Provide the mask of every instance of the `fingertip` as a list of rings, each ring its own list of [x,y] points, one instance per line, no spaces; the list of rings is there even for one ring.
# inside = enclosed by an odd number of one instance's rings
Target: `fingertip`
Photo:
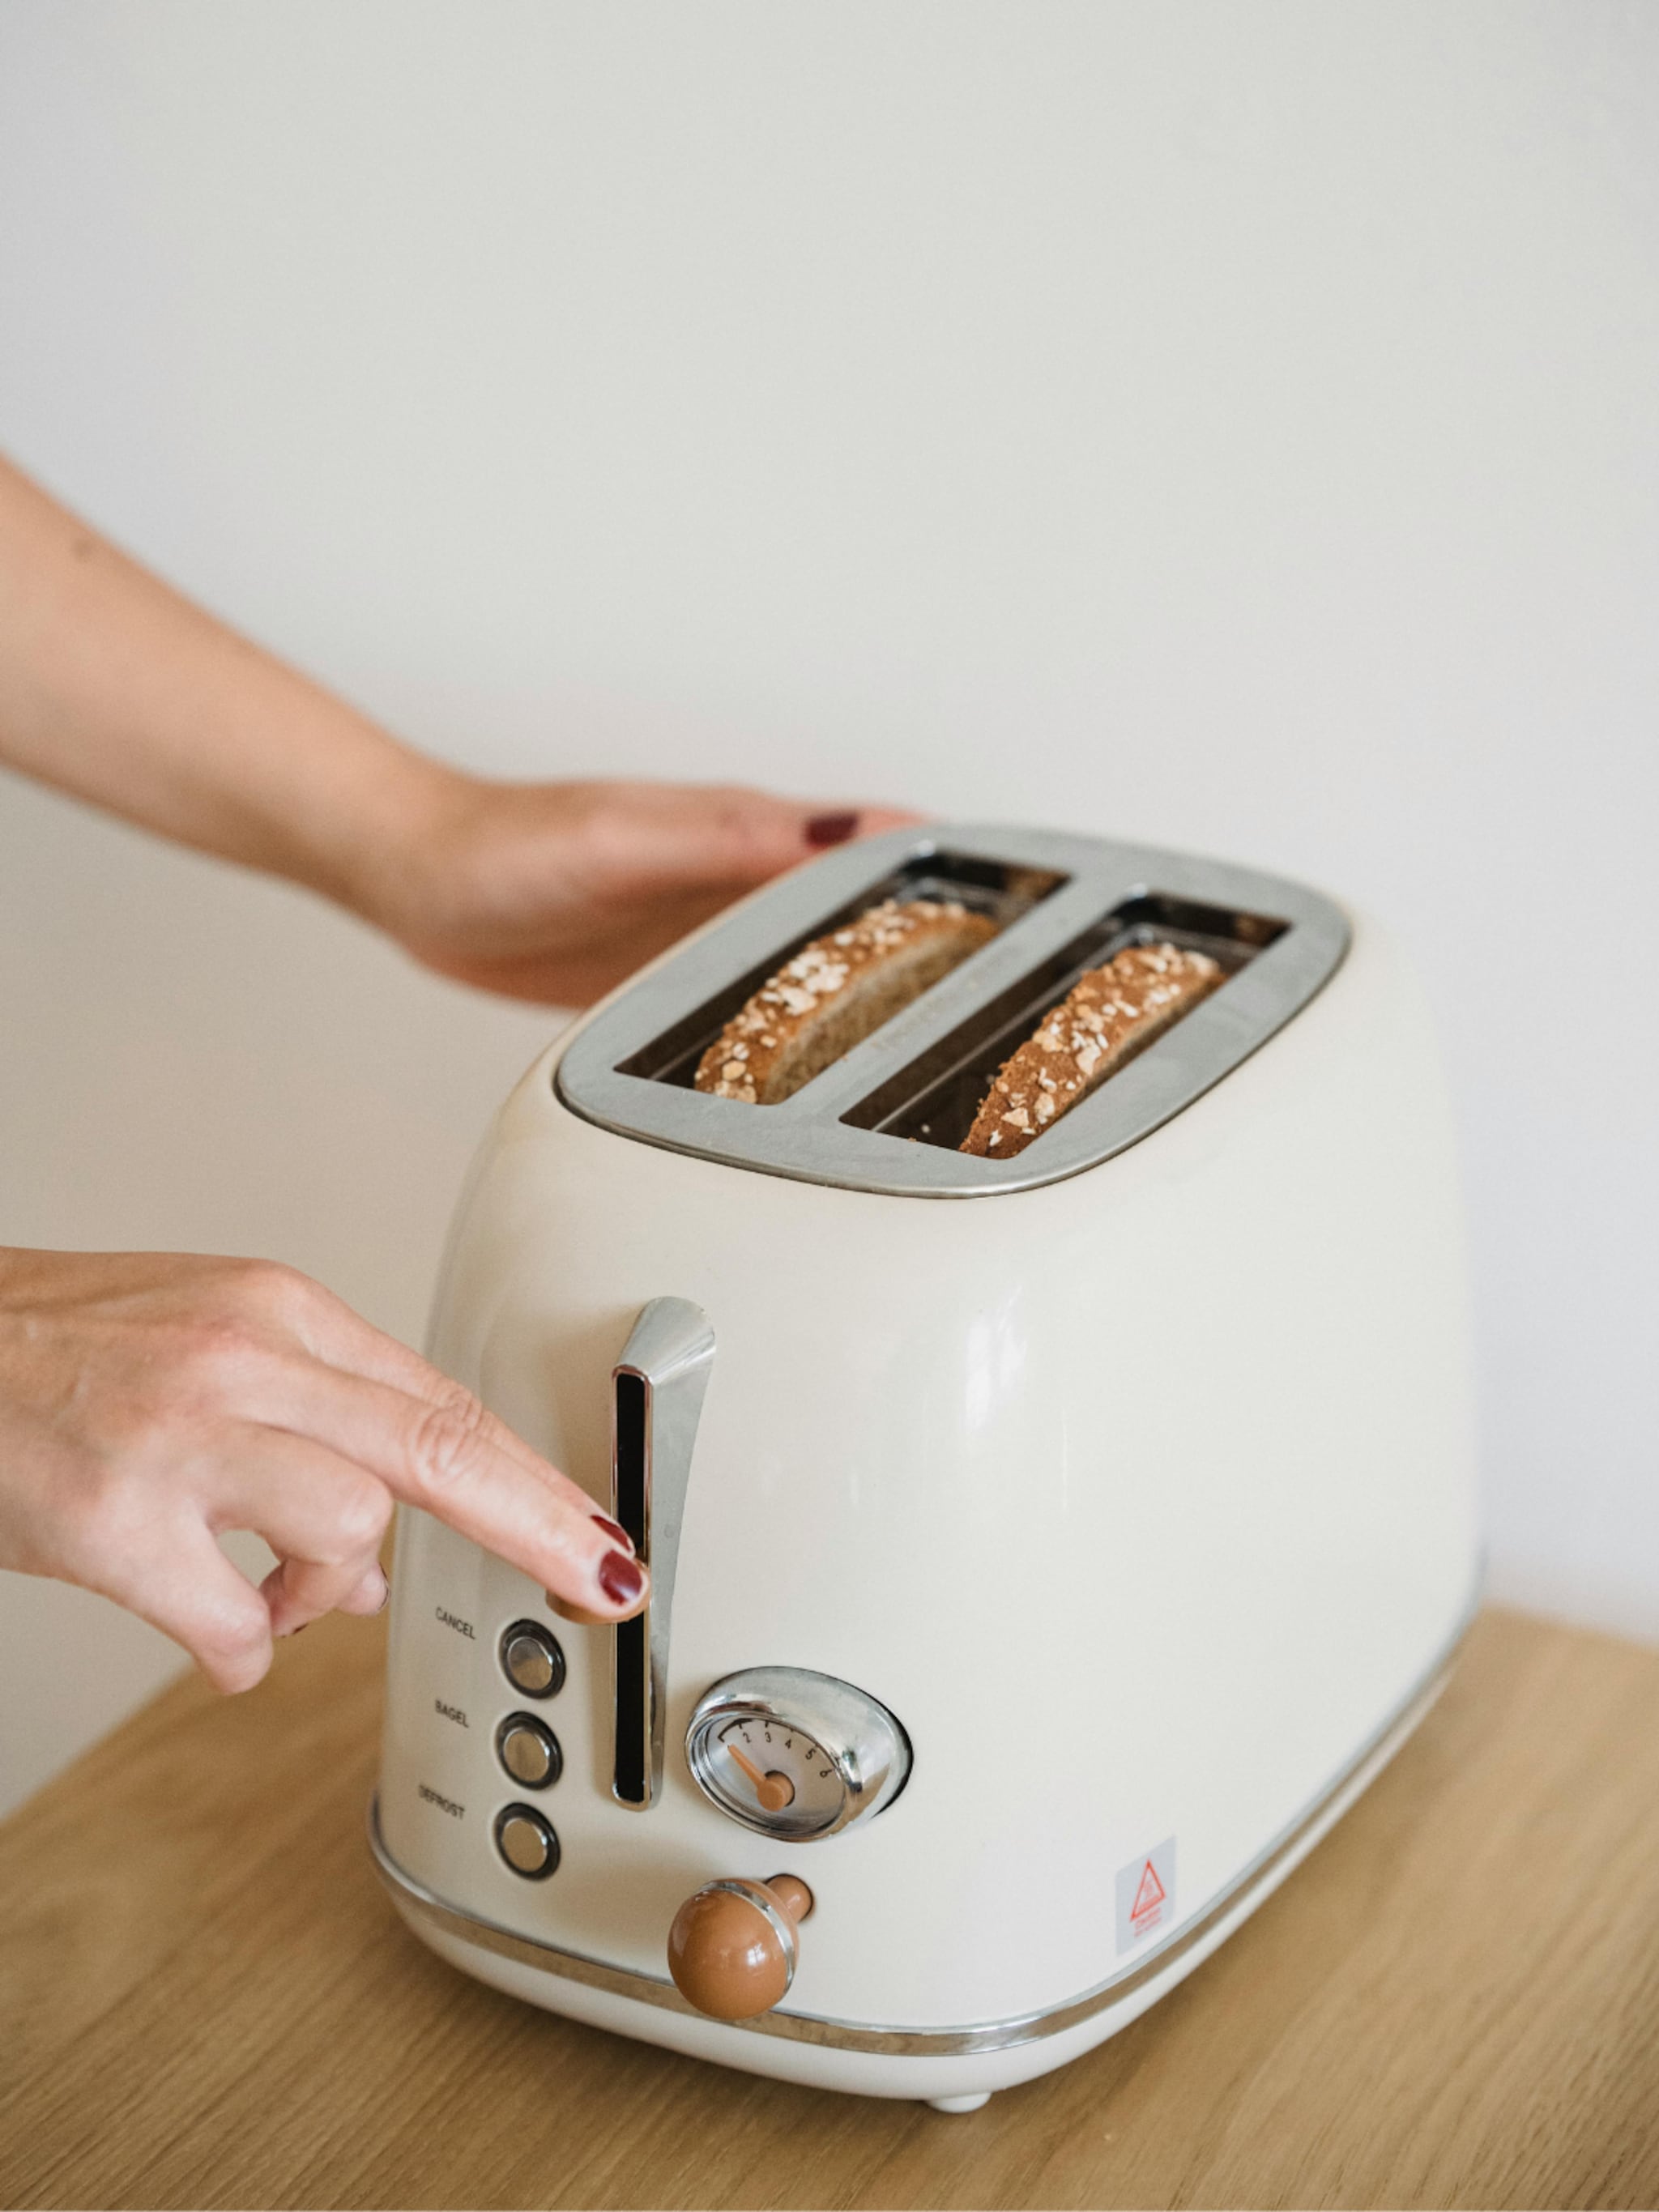
[[[594,1613],[561,1598],[550,1591],[544,1594],[549,1607],[559,1618],[574,1625],[586,1626],[611,1626],[611,1617]]]
[[[612,1548],[599,1559],[595,1577],[603,1595],[617,1610],[613,1617],[618,1620],[629,1619],[643,1609],[648,1593],[648,1580],[643,1565],[629,1553]]]
[[[820,850],[902,828],[920,826],[927,817],[910,811],[869,805],[860,807],[826,808],[808,814],[802,826],[802,834],[809,848]]]
[[[562,1619],[580,1626],[611,1626],[640,1614],[648,1603],[650,1592],[649,1575],[630,1552],[615,1548],[602,1553],[592,1572],[604,1607],[602,1611],[550,1589],[544,1593],[550,1607]]]
[[[374,1617],[386,1608],[390,1595],[389,1581],[383,1571],[377,1565],[338,1602],[337,1610],[360,1617]]]
[[[268,1638],[260,1649],[232,1661],[222,1660],[197,1654],[199,1667],[213,1688],[226,1697],[240,1696],[258,1686],[269,1673],[274,1655],[272,1644]]]

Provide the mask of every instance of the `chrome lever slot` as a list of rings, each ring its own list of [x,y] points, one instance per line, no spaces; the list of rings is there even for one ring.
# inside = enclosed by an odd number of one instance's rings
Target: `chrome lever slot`
[[[650,1809],[661,1793],[667,1671],[678,1553],[691,1462],[714,1351],[714,1333],[702,1309],[686,1299],[667,1297],[652,1300],[641,1312],[612,1375],[611,1505],[613,1516],[627,1532],[651,1577],[651,1594],[645,1612],[616,1627],[613,1655],[614,1743],[612,1796],[629,1809]]]

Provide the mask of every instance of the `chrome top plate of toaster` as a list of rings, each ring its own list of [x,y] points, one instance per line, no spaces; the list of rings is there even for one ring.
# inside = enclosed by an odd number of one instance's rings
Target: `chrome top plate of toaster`
[[[1022,829],[951,825],[896,831],[844,848],[763,891],[624,988],[580,1029],[556,1066],[556,1094],[570,1111],[619,1135],[742,1168],[857,1190],[917,1197],[981,1197],[1034,1188],[1092,1168],[1146,1136],[1216,1084],[1298,1012],[1337,969],[1351,934],[1341,908],[1319,892],[1277,876],[1154,848]],[[886,898],[957,901],[996,921],[998,935],[782,1103],[761,1107],[692,1088],[700,1057],[734,1012],[802,947]],[[1083,975],[1130,945],[1167,942],[1210,954],[1226,971],[1226,981],[1016,1157],[1000,1160],[963,1153],[961,1140],[999,1067]]]

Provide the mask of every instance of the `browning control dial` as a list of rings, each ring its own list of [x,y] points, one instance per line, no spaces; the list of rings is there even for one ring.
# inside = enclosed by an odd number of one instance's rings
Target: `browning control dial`
[[[732,1674],[714,1685],[697,1705],[687,1732],[686,1750],[692,1777],[717,1808],[744,1825],[781,1841],[805,1842],[830,1835],[890,1804],[907,1780],[912,1761],[908,1740],[895,1717],[874,1698],[841,1680],[800,1668],[763,1668]]]

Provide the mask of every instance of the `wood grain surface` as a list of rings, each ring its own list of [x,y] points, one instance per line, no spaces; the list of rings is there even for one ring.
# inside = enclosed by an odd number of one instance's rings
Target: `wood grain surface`
[[[1415,1740],[1279,1893],[1176,1993],[1092,2056],[963,2118],[762,2081],[562,2021],[477,1986],[430,1956],[396,1920],[369,1871],[362,1817],[373,1777],[381,1645],[376,1629],[327,1621],[283,1649],[273,1679],[248,1698],[223,1702],[193,1679],[174,1686],[0,1827],[0,2201],[9,2207],[557,2207],[1651,2206],[1659,2202],[1659,1655],[1510,1614],[1480,1621],[1450,1691]]]

